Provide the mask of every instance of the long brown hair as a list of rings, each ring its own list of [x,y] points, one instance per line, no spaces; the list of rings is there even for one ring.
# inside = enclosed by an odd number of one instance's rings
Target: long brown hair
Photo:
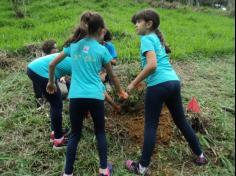
[[[145,22],[152,21],[152,26],[151,30],[153,30],[159,38],[163,46],[165,47],[166,53],[171,53],[171,49],[170,48],[165,42],[165,40],[162,33],[159,29],[160,23],[160,18],[159,14],[152,9],[146,9],[144,10],[143,10],[135,14],[132,18],[132,23],[137,24],[135,23],[139,20],[144,20]]]
[[[84,12],[81,17],[80,21],[80,25],[78,27],[75,31],[73,35],[74,36],[72,36],[68,39],[66,41],[63,46],[67,46],[66,47],[70,45],[71,43],[75,43],[79,41],[85,37],[88,33],[88,24],[92,15],[95,13],[89,11],[88,12]]]
[[[93,35],[97,33],[99,30],[99,29],[104,28],[105,28],[105,24],[103,19],[98,13],[94,13],[91,17],[88,23],[88,33],[89,35]]]

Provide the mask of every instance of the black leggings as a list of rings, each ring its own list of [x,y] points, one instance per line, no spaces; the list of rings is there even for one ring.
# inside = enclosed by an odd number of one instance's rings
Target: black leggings
[[[189,144],[191,148],[195,155],[201,156],[202,152],[199,142],[193,130],[186,120],[183,107],[181,96],[181,87],[179,81],[169,81],[156,85],[157,86],[148,87],[147,90],[145,102],[145,123],[144,142],[142,156],[140,162],[142,166],[147,167],[149,166],[151,158],[156,142],[156,131],[159,123],[159,119],[162,108],[164,103],[166,104],[172,116],[175,123],[182,133]]]
[[[40,76],[31,70],[32,69],[27,68],[27,73],[28,77],[32,80],[33,84],[33,88],[36,96],[43,95],[44,95],[47,100],[50,104],[50,110],[51,126],[51,130],[53,130],[55,134],[55,138],[58,139],[62,137],[62,112],[63,106],[61,94],[60,90],[57,83],[56,82],[57,88],[57,92],[53,94],[49,94],[46,92],[46,88],[48,81],[48,79]]]
[[[107,168],[107,143],[105,133],[105,129],[104,108],[104,101],[102,100],[92,99],[80,98],[76,98],[74,99],[70,99],[70,111],[71,131],[71,135],[68,143],[66,155],[66,159],[65,172],[67,174],[71,174],[73,171],[73,167],[76,155],[77,147],[81,136],[83,124],[84,116],[88,111],[90,112],[93,119],[94,125],[94,129],[97,141],[97,146],[99,154],[100,162],[100,166],[103,170]]]

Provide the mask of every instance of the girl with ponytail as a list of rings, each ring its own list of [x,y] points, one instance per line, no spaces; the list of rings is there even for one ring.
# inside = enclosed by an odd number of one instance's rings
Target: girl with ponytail
[[[189,144],[190,147],[195,155],[195,163],[198,165],[202,165],[207,164],[207,160],[204,155],[199,142],[193,130],[186,120],[185,117],[181,97],[180,81],[175,71],[170,63],[168,53],[172,52],[166,44],[163,36],[159,29],[160,23],[160,17],[154,10],[148,9],[137,13],[133,16],[132,21],[135,24],[137,32],[141,37],[141,64],[143,69],[137,77],[132,81],[128,87],[128,91],[132,91],[142,80],[146,79],[147,87],[145,102],[145,125],[143,149],[141,159],[137,162],[130,160],[126,161],[126,167],[129,171],[138,175],[149,175],[149,171],[148,169],[156,142],[156,133],[163,104],[164,103],[166,104],[172,116],[175,123],[182,133]]]

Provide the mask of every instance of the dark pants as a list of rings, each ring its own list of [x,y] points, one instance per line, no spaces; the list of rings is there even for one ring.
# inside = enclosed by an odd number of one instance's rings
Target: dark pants
[[[66,81],[66,85],[68,92],[69,92],[71,81]]]
[[[51,126],[51,130],[53,130],[55,134],[55,138],[58,139],[62,137],[62,112],[63,106],[61,94],[61,93],[59,88],[57,84],[57,92],[53,94],[49,94],[46,92],[46,88],[48,81],[48,79],[40,76],[31,70],[32,69],[27,68],[27,73],[28,77],[32,80],[33,84],[33,88],[36,96],[41,94],[41,95],[45,96],[45,97],[50,104],[50,110]]]
[[[193,152],[198,156],[202,154],[202,149],[201,151],[200,145],[195,133],[191,127],[188,123],[185,117],[184,112],[181,96],[181,87],[179,81],[167,81],[169,82],[162,83],[155,86],[149,87],[148,86],[146,95],[145,104],[145,121],[144,142],[142,156],[140,162],[142,166],[147,167],[149,166],[151,158],[156,142],[156,131],[159,123],[159,119],[162,108],[164,103],[166,104],[172,116],[175,123],[182,133],[189,144]]]
[[[73,171],[73,167],[76,155],[77,149],[78,144],[81,136],[84,117],[84,113],[85,115],[88,111],[90,112],[93,119],[94,125],[94,129],[97,141],[97,146],[99,154],[100,162],[100,166],[103,170],[107,168],[107,143],[105,133],[105,129],[104,108],[104,101],[102,100],[77,98],[75,99],[70,99],[70,109],[71,131],[71,135],[68,143],[66,155],[66,159],[65,172],[67,174],[71,174]]]

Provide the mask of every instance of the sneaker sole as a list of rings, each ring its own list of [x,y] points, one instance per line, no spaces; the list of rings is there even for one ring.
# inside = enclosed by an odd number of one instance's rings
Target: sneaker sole
[[[65,129],[67,130],[63,131],[63,136],[64,134],[65,140],[69,141],[67,140],[69,140],[70,130],[69,129]],[[50,143],[53,143],[54,141],[54,140],[50,138]]]
[[[113,170],[113,165],[110,163],[108,163],[108,168],[110,172],[110,176],[112,176]]]
[[[127,161],[125,161],[124,164],[125,169],[130,173],[133,174],[138,175],[133,172],[134,171],[129,170],[129,168],[127,166]],[[138,174],[140,175],[147,176],[151,176],[151,170],[148,168],[145,174]]]
[[[53,145],[53,149],[57,150],[61,150],[66,148],[66,146],[62,146],[58,147]]]
[[[52,139],[50,139],[50,143],[53,143],[55,141]],[[66,139],[64,140],[69,141],[69,138],[67,137],[64,138]]]

